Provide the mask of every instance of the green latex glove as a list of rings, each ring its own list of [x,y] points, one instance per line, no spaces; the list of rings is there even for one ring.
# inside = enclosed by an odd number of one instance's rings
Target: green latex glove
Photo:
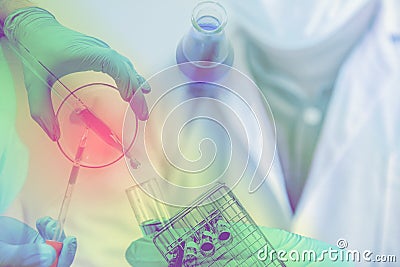
[[[302,267],[323,266],[342,266],[340,267],[354,266],[352,262],[334,261],[331,260],[327,253],[323,258],[321,255],[325,249],[327,252],[330,248],[339,251],[339,249],[331,246],[323,242],[302,236],[282,230],[263,227],[260,227],[262,231],[274,248],[277,253],[282,250],[288,254],[280,256],[286,266]],[[144,237],[131,243],[126,252],[126,259],[132,267],[156,267],[167,266],[167,263],[153,243],[152,238]],[[288,253],[294,250],[299,251],[301,253],[306,250],[313,250],[316,254],[316,259],[323,259],[323,261],[313,261],[309,262],[301,261],[293,261]],[[257,253],[254,255],[255,261],[263,262],[262,259],[264,255],[262,251],[258,257]],[[239,244],[238,249],[243,249]],[[292,259],[296,256],[292,255]],[[221,259],[222,262],[225,259]],[[265,261],[265,266],[267,262]]]
[[[55,250],[50,246],[45,244],[45,240],[50,239],[53,235],[56,222],[49,217],[42,218],[37,221],[36,226],[38,231],[36,231],[27,225],[13,218],[2,216],[0,216],[0,266],[5,266],[10,267],[14,266],[23,267],[32,267],[41,266],[48,267],[54,262],[56,255]],[[67,267],[71,265],[74,259],[77,247],[76,239],[73,237],[66,237],[63,233],[62,239],[63,245],[57,267]]]
[[[148,109],[143,94],[151,91],[148,85],[139,86],[144,83],[144,78],[137,74],[131,62],[126,58],[110,48],[107,44],[100,40],[80,33],[64,27],[48,11],[35,7],[29,7],[16,10],[7,17],[4,23],[4,33],[13,45],[26,60],[24,64],[24,78],[28,96],[31,115],[34,119],[53,141],[58,140],[60,134],[59,125],[52,105],[50,89],[56,79],[34,60],[27,57],[27,50],[21,46],[26,47],[30,54],[44,65],[58,78],[71,73],[93,70],[106,73],[114,79],[122,98],[126,101],[130,101],[133,110],[140,120],[145,120],[148,116]]]

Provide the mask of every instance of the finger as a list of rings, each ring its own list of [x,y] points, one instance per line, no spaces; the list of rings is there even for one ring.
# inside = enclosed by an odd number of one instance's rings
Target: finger
[[[40,244],[34,244],[14,245],[8,244],[0,241],[0,266],[14,266],[23,267],[46,266],[50,266],[55,259],[56,256],[55,251],[52,247],[44,243]]]
[[[129,59],[121,55],[113,49],[103,47],[94,49],[92,46],[88,49],[84,49],[78,53],[72,62],[79,62],[79,70],[82,71],[91,70],[96,71],[100,71],[107,74],[113,78],[116,84],[122,98],[126,101],[130,101],[135,92],[140,88],[140,84],[145,80],[137,73]],[[150,92],[150,87],[148,84],[144,83],[142,90],[145,93]],[[63,75],[70,73],[68,72]]]
[[[55,115],[51,99],[51,88],[41,80],[34,75],[30,70],[25,70],[25,84],[28,94],[28,98],[31,116],[39,125],[53,141],[57,141],[60,136],[60,130],[58,121]]]
[[[140,89],[145,94],[150,93],[151,89],[149,85],[143,77],[137,73],[129,59],[119,54],[115,51],[110,49],[102,65],[102,71],[110,75],[115,81],[122,98],[126,101],[129,101],[136,92]]]
[[[87,48],[77,50],[70,64],[62,74],[65,75],[77,71],[99,71],[107,74],[114,79],[116,83],[121,96],[125,101],[129,101],[139,86],[139,84],[135,76],[136,72],[132,71],[132,67],[129,60],[110,48],[101,46],[100,47],[95,44],[90,44],[95,38],[88,37],[86,41],[90,43],[85,47]]]
[[[59,259],[57,267],[69,267],[72,263],[74,259],[76,253],[77,247],[77,241],[75,237],[66,237],[63,242],[63,246]]]
[[[129,60],[121,55],[115,51],[111,49],[104,50],[104,49],[97,52],[98,53],[103,53],[95,58],[100,59],[95,63],[101,65],[101,71],[111,76],[115,81],[122,98],[128,102],[139,87],[139,83],[136,77],[136,72],[133,67]]]
[[[145,94],[147,94],[151,92],[151,88],[147,81],[140,75],[138,73],[136,77],[140,85],[141,91]]]
[[[37,229],[42,237],[46,240],[52,240],[54,236],[56,229],[59,227],[58,222],[50,217],[43,217],[45,218],[38,219],[36,223],[36,225]],[[65,235],[64,231],[61,235],[60,239],[56,241],[61,241],[65,239]]]
[[[49,238],[46,232],[46,227],[48,223],[52,220],[51,218],[47,216],[48,217],[43,217],[38,219],[36,222],[36,227],[41,237],[42,237],[47,240],[49,240]]]
[[[115,81],[122,98],[126,101],[130,101],[130,100],[139,87],[140,85],[136,77],[136,72],[130,70],[129,64],[125,62],[124,62],[118,74],[113,77]]]
[[[125,58],[127,63],[130,66],[129,71],[135,74],[135,77],[139,85],[139,87],[145,95],[151,92],[151,88],[144,77],[137,73],[133,65],[129,59]]]
[[[143,94],[141,90],[138,90],[134,95],[131,100],[130,103],[130,105],[132,109],[138,118],[143,121],[148,119],[149,114],[148,113],[148,109],[146,101]]]

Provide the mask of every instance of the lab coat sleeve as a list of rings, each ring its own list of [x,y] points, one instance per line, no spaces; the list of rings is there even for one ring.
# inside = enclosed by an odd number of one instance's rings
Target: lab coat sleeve
[[[23,186],[27,174],[28,164],[28,150],[21,141],[17,133],[15,124],[16,118],[16,98],[14,89],[14,85],[7,61],[4,56],[1,46],[0,47],[0,214],[3,214],[5,211],[13,201]],[[2,45],[6,42],[6,38],[0,38],[0,44]]]

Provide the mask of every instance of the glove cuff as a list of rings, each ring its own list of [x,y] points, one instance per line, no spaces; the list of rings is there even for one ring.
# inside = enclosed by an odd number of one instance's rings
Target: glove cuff
[[[29,33],[29,27],[36,22],[38,18],[46,20],[55,20],[55,17],[51,13],[44,9],[37,7],[29,7],[25,8],[18,9],[8,15],[4,23],[3,30],[5,35],[11,43],[15,45],[19,45],[20,39],[24,37],[25,33]]]

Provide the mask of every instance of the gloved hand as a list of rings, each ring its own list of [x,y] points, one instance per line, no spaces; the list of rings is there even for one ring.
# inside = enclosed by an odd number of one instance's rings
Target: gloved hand
[[[270,242],[277,253],[282,250],[286,252],[286,255],[279,255],[285,265],[289,267],[296,266],[300,267],[323,266],[340,266],[342,267],[353,266],[353,262],[333,261],[329,258],[328,254],[322,255],[324,250],[329,251],[329,248],[339,250],[323,242],[278,229],[274,229],[263,227],[259,227]],[[144,237],[131,243],[126,252],[125,256],[130,265],[136,267],[155,267],[168,266],[164,258],[163,258],[150,237]],[[309,262],[301,261],[293,261],[289,254],[290,251],[297,251],[301,254],[305,250],[310,250],[315,251],[317,260]],[[250,255],[262,264],[265,250],[256,254]],[[240,244],[235,248],[239,251],[245,248]],[[319,259],[323,259],[323,261],[318,261]],[[223,257],[220,261],[224,261]]]
[[[13,218],[2,216],[0,216],[0,266],[5,266],[10,267],[14,266],[23,267],[48,267],[54,262],[56,255],[55,250],[50,246],[44,243],[46,239],[51,239],[57,222],[48,217],[45,217],[38,220],[36,224],[38,231],[36,231],[27,225]],[[66,238],[64,234],[62,237],[63,243],[63,248],[59,257],[58,267],[67,267],[72,264],[77,248],[76,238],[72,237]]]
[[[47,11],[37,7],[29,7],[16,10],[7,17],[4,23],[4,33],[10,41],[27,60],[24,64],[24,80],[28,95],[31,116],[54,142],[60,137],[59,125],[52,105],[50,90],[56,79],[34,60],[27,56],[26,48],[31,55],[39,61],[58,78],[71,73],[91,70],[104,72],[111,76],[115,81],[121,96],[125,101],[129,101],[133,110],[140,120],[145,120],[148,116],[148,109],[143,94],[149,92],[150,88],[147,84],[141,85],[146,80],[138,74],[129,60],[110,48],[107,44],[100,40],[80,33],[64,27]]]

